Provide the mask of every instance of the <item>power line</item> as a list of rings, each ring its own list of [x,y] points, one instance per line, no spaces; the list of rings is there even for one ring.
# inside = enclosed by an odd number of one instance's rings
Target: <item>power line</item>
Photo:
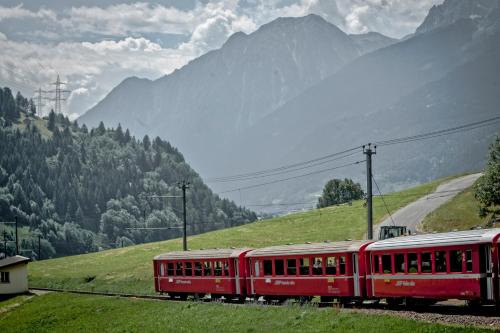
[[[225,180],[230,179],[236,179],[244,177],[250,177],[275,172],[286,170],[317,162],[348,153],[359,149],[361,146],[350,148],[343,151],[330,154],[320,157],[306,161],[292,164],[270,169],[266,169],[254,172],[244,173],[230,176],[209,178],[204,181],[208,182],[212,182]]]
[[[314,167],[349,157],[359,153],[355,150],[354,152],[331,159],[324,160],[316,163],[299,167],[292,168],[281,171],[259,175],[247,176],[236,177],[210,181],[208,182],[215,183],[230,182],[239,181],[243,181],[280,175],[297,171]]]
[[[234,189],[219,192],[220,194],[233,192],[241,190],[249,189],[263,186],[281,182],[308,176],[321,173],[338,169],[349,166],[358,164],[364,162],[364,160],[360,161],[359,161],[331,168],[324,169],[304,174],[296,176],[280,179],[263,183],[247,186]]]
[[[484,120],[466,124],[459,126],[425,133],[417,135],[399,138],[376,142],[375,144],[379,146],[385,146],[416,141],[439,137],[441,136],[463,132],[487,126],[498,123],[500,123],[500,116],[495,117]]]
[[[390,212],[388,208],[383,195],[375,179],[372,174],[372,178],[375,184],[380,195],[387,212],[389,215],[393,225],[394,226],[396,225]]]

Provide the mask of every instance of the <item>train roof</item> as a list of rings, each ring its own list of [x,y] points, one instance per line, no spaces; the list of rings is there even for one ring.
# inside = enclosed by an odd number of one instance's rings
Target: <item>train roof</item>
[[[374,242],[367,247],[368,251],[404,249],[438,246],[450,246],[485,243],[490,243],[494,241],[496,237],[500,235],[500,228],[496,228],[494,229],[488,229],[472,230],[453,232],[429,234],[425,234],[392,238]]]
[[[251,250],[248,248],[241,248],[237,249],[213,249],[182,251],[169,252],[155,256],[153,260],[182,260],[205,259],[214,259],[237,258],[241,254],[245,252]]]
[[[247,253],[246,257],[278,256],[312,254],[327,254],[331,253],[354,252],[359,251],[362,246],[371,242],[367,241],[340,241],[338,242],[329,242],[319,243],[301,244],[274,246],[253,250]]]

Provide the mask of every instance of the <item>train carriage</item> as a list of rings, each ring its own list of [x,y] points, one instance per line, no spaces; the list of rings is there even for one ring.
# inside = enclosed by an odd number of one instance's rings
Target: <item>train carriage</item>
[[[244,298],[246,294],[244,259],[245,254],[251,249],[209,249],[207,250],[184,251],[172,252],[159,255],[154,258],[154,272],[155,288],[157,292],[166,293],[175,298],[185,299],[187,296],[192,295],[196,297],[201,297],[207,294],[211,294],[212,298],[224,296],[227,298]]]
[[[367,292],[369,297],[378,298],[387,298],[388,302],[398,304],[404,300],[409,301],[427,300],[429,304],[435,301],[449,299],[461,299],[484,304],[498,302],[498,241],[500,237],[500,229],[488,229],[434,234],[427,234],[389,239],[375,242],[366,247],[367,277]]]
[[[253,250],[246,254],[248,277],[247,288],[253,296],[263,296],[267,299],[285,300],[290,297],[306,297],[319,296],[327,300],[336,298],[342,301],[363,298],[365,293],[364,248],[371,242],[363,241],[346,241],[342,242],[330,242],[310,244],[277,246]]]

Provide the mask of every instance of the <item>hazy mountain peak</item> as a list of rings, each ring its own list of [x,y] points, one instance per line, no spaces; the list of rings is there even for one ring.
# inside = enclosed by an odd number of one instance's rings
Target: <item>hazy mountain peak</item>
[[[500,0],[446,0],[440,5],[435,5],[430,9],[428,14],[423,23],[417,28],[416,33],[424,33],[443,26],[451,24],[461,19],[482,20],[489,14],[491,10],[497,8],[500,4]]]

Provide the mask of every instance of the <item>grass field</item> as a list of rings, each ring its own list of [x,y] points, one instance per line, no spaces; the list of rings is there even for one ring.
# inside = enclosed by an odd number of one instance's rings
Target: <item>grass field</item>
[[[154,292],[152,280],[152,258],[158,254],[181,249],[181,239],[145,244],[95,253],[31,263],[29,267],[29,283],[31,287],[40,287],[138,293],[150,294]],[[361,200],[349,205],[333,207],[257,222],[243,226],[188,237],[189,248],[194,249],[204,248],[243,247],[260,247],[279,244],[312,242],[325,240],[362,239],[366,229],[366,211]],[[393,211],[432,191],[447,178],[426,184],[386,197],[386,202],[390,210]],[[379,198],[374,198],[374,221],[381,221],[387,213]]]
[[[479,202],[475,199],[473,187],[470,187],[460,193],[448,202],[437,209],[428,215],[423,222],[422,227],[424,231],[432,232],[433,231],[440,232],[454,230],[467,230],[473,227],[485,227],[490,218],[490,216],[481,219],[478,214],[479,210]]]
[[[52,293],[30,299],[22,306],[0,315],[1,332],[175,332],[328,332],[429,332],[491,332],[491,330],[468,327],[448,326],[418,322],[395,317],[344,312],[336,309],[323,309],[293,306],[283,307],[245,306],[205,303],[139,300],[83,295]]]

